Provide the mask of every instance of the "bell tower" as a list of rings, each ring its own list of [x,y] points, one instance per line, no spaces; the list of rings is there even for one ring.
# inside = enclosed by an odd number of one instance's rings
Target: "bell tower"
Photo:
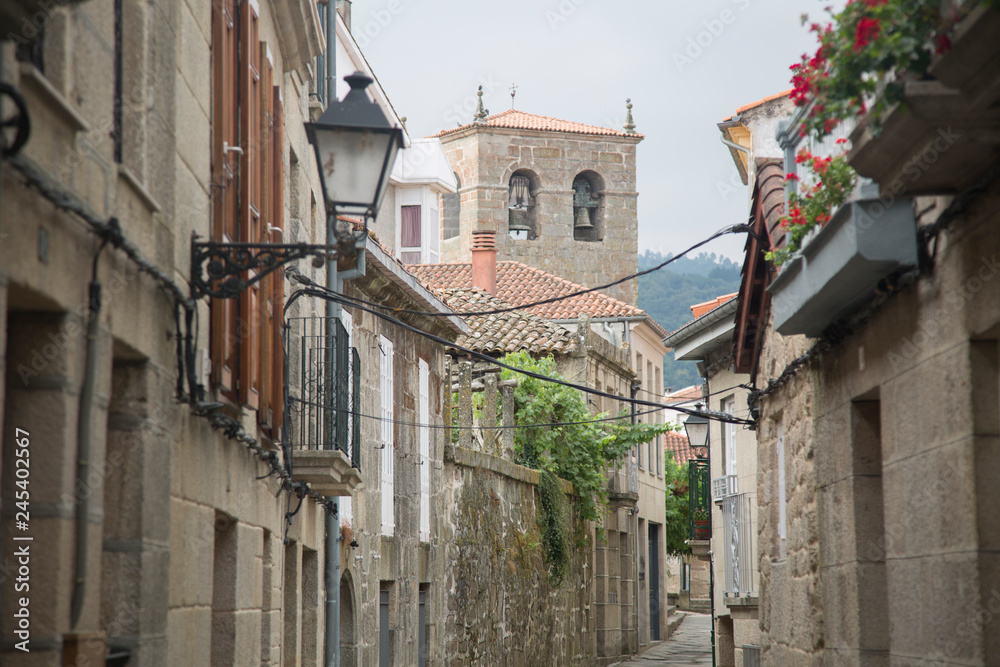
[[[483,107],[481,89],[473,122],[437,134],[459,182],[458,194],[444,197],[441,261],[469,263],[474,231],[496,232],[497,259],[518,261],[588,287],[609,283],[637,272],[637,219],[635,177],[636,147],[644,136],[635,132],[630,101],[626,102],[626,122],[620,130],[561,120],[511,109],[491,116]],[[605,293],[635,306],[637,298],[635,279],[607,289]]]

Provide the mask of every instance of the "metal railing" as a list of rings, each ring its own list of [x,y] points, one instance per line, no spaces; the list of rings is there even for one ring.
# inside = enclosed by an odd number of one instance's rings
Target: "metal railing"
[[[703,540],[710,539],[711,535],[710,478],[708,459],[694,459],[689,462],[689,504],[690,516],[689,537],[693,540]]]
[[[286,361],[289,371],[287,402],[288,414],[288,441],[296,449],[339,449],[351,459],[353,467],[360,468],[360,420],[353,417],[360,400],[360,362],[357,350],[350,347],[348,334],[340,319],[323,317],[304,317],[288,319],[285,344]]]
[[[714,502],[722,502],[725,497],[733,495],[738,492],[736,475],[727,475],[712,479],[712,496]]]
[[[752,539],[753,535],[752,510],[754,499],[746,492],[725,497],[722,502],[723,516],[723,528],[725,573],[724,590],[726,596],[733,597],[745,596],[757,592],[753,562],[753,550]]]

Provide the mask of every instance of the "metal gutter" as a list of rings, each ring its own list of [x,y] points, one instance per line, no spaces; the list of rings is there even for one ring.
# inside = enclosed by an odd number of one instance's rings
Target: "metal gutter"
[[[736,313],[739,300],[737,296],[711,310],[700,317],[686,324],[663,339],[663,344],[671,348],[693,336],[706,330],[713,325]]]

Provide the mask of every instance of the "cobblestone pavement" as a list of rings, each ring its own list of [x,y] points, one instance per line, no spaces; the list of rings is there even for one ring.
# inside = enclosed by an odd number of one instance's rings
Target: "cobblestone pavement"
[[[669,640],[660,643],[629,661],[619,663],[614,667],[637,667],[662,666],[687,667],[711,665],[712,661],[710,638],[710,616],[706,614],[689,613]]]

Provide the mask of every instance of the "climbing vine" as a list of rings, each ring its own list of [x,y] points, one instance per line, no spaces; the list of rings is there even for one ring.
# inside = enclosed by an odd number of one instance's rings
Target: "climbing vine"
[[[562,490],[551,482],[557,477],[571,482],[576,490],[572,505],[575,516],[580,520],[600,523],[607,505],[607,484],[605,470],[620,463],[630,449],[647,442],[670,429],[666,424],[632,424],[627,420],[612,422],[594,422],[607,417],[607,413],[592,414],[579,390],[503,369],[501,379],[518,379],[515,395],[515,424],[545,424],[541,427],[516,429],[514,438],[515,454],[519,463],[543,471],[539,492],[542,501],[540,508],[546,558],[554,581],[561,581],[568,567],[569,547],[568,512],[563,515],[557,513],[556,495],[563,497]],[[535,359],[524,351],[505,356],[502,361],[511,366],[556,378],[555,361],[551,356]],[[562,525],[562,530],[549,530],[556,524]],[[578,539],[585,539],[581,530]]]

